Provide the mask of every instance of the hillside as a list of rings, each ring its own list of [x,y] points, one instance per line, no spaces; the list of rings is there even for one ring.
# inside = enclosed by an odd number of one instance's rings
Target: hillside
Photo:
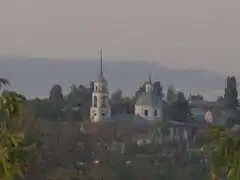
[[[58,83],[62,86],[65,93],[69,90],[70,85],[74,83],[88,85],[91,80],[95,80],[97,78],[99,70],[99,64],[98,60],[59,60],[37,59],[9,58],[0,58],[0,76],[3,77],[9,78],[11,82],[11,88],[15,89],[29,97],[42,96],[47,96],[52,85]],[[185,92],[201,93],[206,97],[216,98],[217,95],[222,95],[224,87],[224,75],[220,75],[206,70],[196,69],[171,69],[164,66],[159,63],[152,63],[145,61],[112,61],[106,60],[104,63],[104,74],[109,83],[109,88],[111,92],[120,87],[123,91],[125,95],[132,95],[139,86],[141,84],[146,80],[147,80],[149,71],[153,72],[152,73],[153,80],[160,80],[166,90],[167,85],[174,84],[176,88]]]

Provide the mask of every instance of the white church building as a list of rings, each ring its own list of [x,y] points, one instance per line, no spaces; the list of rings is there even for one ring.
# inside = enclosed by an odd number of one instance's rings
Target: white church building
[[[142,117],[143,117],[148,120],[162,120],[162,101],[158,95],[153,91],[153,85],[151,79],[151,74],[149,74],[149,79],[145,86],[145,92],[140,95],[137,100],[135,106],[135,115],[139,115]]]
[[[109,98],[108,85],[103,75],[102,60],[102,51],[101,49],[100,60],[100,72],[98,80],[97,79],[94,83],[94,89],[92,95],[92,105],[90,109],[90,118],[92,122],[97,122],[103,120],[107,120],[111,118],[111,109],[109,105]]]
[[[109,99],[108,84],[103,75],[102,58],[102,51],[101,49],[100,62],[100,74],[98,80],[94,82],[94,89],[92,95],[92,105],[90,109],[90,118],[92,122],[97,122],[105,120],[110,120],[112,119],[111,114],[111,108],[109,104]],[[153,85],[151,79],[151,74],[149,74],[149,79],[145,86],[145,92],[140,95],[137,100],[135,106],[135,115],[131,118],[136,119],[140,119],[136,117],[139,117],[148,121],[162,120],[162,101],[158,95],[154,92]]]

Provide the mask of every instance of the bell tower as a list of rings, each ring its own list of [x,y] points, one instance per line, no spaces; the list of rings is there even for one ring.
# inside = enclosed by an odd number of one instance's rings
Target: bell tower
[[[92,122],[96,122],[109,119],[111,118],[111,110],[109,104],[109,98],[108,85],[103,75],[103,64],[102,62],[103,58],[103,54],[101,49],[100,54],[100,73],[98,78],[99,79],[94,82],[94,89],[92,95],[92,105],[90,109],[90,118]]]

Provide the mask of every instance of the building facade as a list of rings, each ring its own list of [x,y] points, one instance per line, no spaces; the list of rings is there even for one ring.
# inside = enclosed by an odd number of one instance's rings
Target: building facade
[[[162,120],[162,101],[158,95],[154,92],[153,85],[151,79],[151,74],[149,74],[149,79],[145,86],[145,92],[140,95],[137,100],[135,106],[135,115],[139,115],[142,117],[143,117],[148,120]]]
[[[92,95],[92,105],[90,109],[90,118],[92,122],[98,122],[102,120],[106,120],[111,118],[111,109],[109,103],[109,99],[108,84],[103,75],[102,60],[102,51],[101,49],[100,62],[100,74],[98,80],[97,79],[94,83],[94,89]]]

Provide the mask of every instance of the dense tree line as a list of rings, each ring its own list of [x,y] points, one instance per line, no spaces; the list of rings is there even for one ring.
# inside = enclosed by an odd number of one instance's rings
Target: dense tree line
[[[52,87],[49,94],[49,98],[43,99],[39,99],[29,100],[25,107],[26,107],[28,115],[34,118],[40,118],[49,119],[55,121],[60,120],[81,121],[89,118],[89,109],[91,105],[92,101],[93,82],[90,82],[89,87],[86,87],[82,85],[78,86],[74,84],[70,87],[70,92],[64,96],[60,85],[56,84]],[[165,116],[173,120],[184,121],[187,117],[189,113],[188,104],[183,93],[179,92],[180,93],[175,92],[173,86],[170,86],[166,95],[167,97],[165,102],[163,99],[164,112]],[[110,100],[110,104],[112,111],[112,115],[121,113],[134,114],[134,106],[137,99],[145,90],[145,83],[140,86],[133,97],[123,97],[122,90],[118,89],[112,93]],[[159,80],[153,83],[153,89],[160,99],[164,97],[162,85]]]
[[[42,118],[49,119],[55,121],[59,120],[63,120],[80,121],[87,117],[88,117],[89,112],[89,108],[91,104],[91,101],[92,87],[90,82],[90,87],[88,88],[82,85],[77,86],[74,84],[70,87],[70,91],[68,94],[64,96],[62,91],[62,87],[61,86],[57,84],[53,85],[52,89],[51,89],[49,94],[49,98],[43,99],[38,99],[30,100],[26,103],[25,107],[29,116],[36,118]]]

